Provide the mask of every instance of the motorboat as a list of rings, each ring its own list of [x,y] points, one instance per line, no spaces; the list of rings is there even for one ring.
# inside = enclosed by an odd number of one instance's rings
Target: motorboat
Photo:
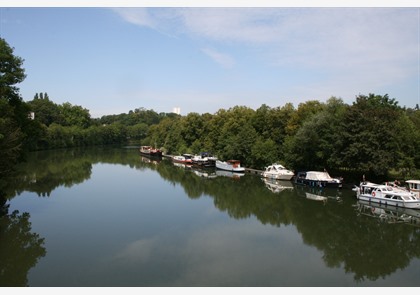
[[[420,209],[420,199],[417,198],[415,194],[407,190],[392,186],[384,184],[377,184],[370,182],[363,182],[359,184],[361,185],[355,187],[354,190],[356,193],[357,199],[374,203],[378,203],[382,205],[388,206],[392,206],[404,208],[416,209]]]
[[[176,155],[172,157],[173,162],[185,164],[192,164],[192,159],[193,155],[189,154],[183,154],[181,155]]]
[[[218,169],[235,172],[245,172],[245,168],[241,166],[240,161],[238,160],[230,160],[224,161],[216,160],[215,164],[217,169]]]
[[[280,164],[275,163],[271,165],[267,167],[266,167],[264,172],[262,172],[262,176],[265,178],[279,180],[290,180],[293,178],[294,174],[293,172],[287,169],[283,166]]]
[[[193,156],[192,158],[192,162],[195,166],[196,165],[204,167],[215,167],[215,163],[217,159],[218,158],[214,156],[207,152],[203,152],[198,155]]]
[[[342,187],[342,183],[343,181],[341,177],[339,178],[335,178],[331,177],[327,171],[306,171],[304,172],[298,172],[295,178],[295,183],[298,184],[310,186],[315,187],[325,187],[340,188]]]
[[[141,146],[139,150],[141,154],[148,156],[159,157],[163,156],[162,155],[162,151],[159,149],[154,148],[151,146]]]

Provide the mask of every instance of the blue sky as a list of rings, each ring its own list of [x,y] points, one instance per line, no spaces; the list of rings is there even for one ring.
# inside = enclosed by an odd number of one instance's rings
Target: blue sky
[[[212,113],[238,105],[256,109],[263,104],[273,107],[280,107],[289,102],[297,107],[299,103],[311,100],[325,101],[332,96],[338,97],[351,104],[359,94],[387,94],[398,101],[401,106],[414,107],[420,100],[420,8],[380,7],[310,7],[250,7],[153,7],[12,7],[8,5],[0,9],[0,34],[14,50],[14,54],[23,58],[27,77],[19,86],[24,101],[32,100],[36,92],[47,92],[51,100],[59,104],[66,102],[87,108],[93,118],[104,115],[126,113],[137,108],[152,109],[157,112],[171,112],[174,107],[180,107],[182,116],[191,112]]]

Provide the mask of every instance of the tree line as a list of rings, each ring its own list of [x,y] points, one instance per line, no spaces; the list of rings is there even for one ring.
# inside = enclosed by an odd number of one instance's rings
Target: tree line
[[[168,154],[211,152],[222,160],[238,159],[247,167],[262,169],[273,162],[279,162],[294,170],[319,169],[354,171],[374,175],[387,175],[392,172],[405,176],[419,177],[420,151],[420,111],[418,105],[413,108],[400,107],[395,99],[385,95],[370,94],[357,96],[351,105],[344,103],[341,98],[332,97],[324,103],[316,100],[307,101],[295,107],[290,102],[280,107],[271,107],[264,104],[255,110],[245,106],[236,106],[229,109],[221,109],[213,114],[190,113],[185,116],[169,113],[161,113],[141,108],[121,114],[91,118],[88,109],[68,103],[55,104],[46,93],[36,93],[31,101],[24,102],[16,85],[26,79],[22,58],[14,56],[13,49],[0,37],[0,177],[8,173],[27,151],[97,145],[136,143],[144,145],[152,145],[163,149]]]
[[[291,169],[298,170],[314,169],[319,170],[344,170],[365,173],[369,175],[386,175],[391,171],[407,176],[418,175],[417,169],[420,163],[420,112],[417,105],[414,109],[400,107],[395,99],[391,99],[386,95],[357,95],[355,102],[349,105],[339,98],[332,97],[324,103],[315,100],[302,103],[295,108],[290,102],[281,107],[272,108],[264,104],[255,110],[244,106],[236,106],[228,110],[221,109],[215,115],[191,113],[185,116],[163,119],[160,123],[150,127],[148,136],[149,141],[165,148],[170,154],[187,152],[196,153],[200,151],[209,151],[215,153],[221,159],[239,159],[248,167],[260,169],[274,162],[281,162]]]

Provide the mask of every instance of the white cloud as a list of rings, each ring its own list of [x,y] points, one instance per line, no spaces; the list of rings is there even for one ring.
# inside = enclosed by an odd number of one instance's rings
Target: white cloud
[[[367,60],[375,61],[400,59],[418,49],[417,38],[413,40],[418,31],[418,9],[380,8],[161,8],[149,10],[138,8],[115,9],[126,21],[143,26],[153,28],[171,35],[178,35],[185,34],[206,41],[264,47],[276,64],[291,63],[306,63],[311,65],[323,63],[346,63],[350,57],[353,62],[362,64]],[[280,52],[277,56],[272,52]]]
[[[114,11],[118,14],[126,21],[133,24],[152,28],[156,28],[158,24],[156,23],[154,17],[149,14],[149,10],[146,8],[113,8]]]
[[[230,56],[226,54],[219,52],[213,49],[207,48],[203,48],[202,51],[203,52],[213,60],[220,65],[225,68],[232,68],[234,65],[234,59]]]
[[[267,67],[285,72],[293,70],[297,80],[309,71],[315,77],[298,89],[291,86],[289,91],[296,91],[294,95],[300,96],[306,93],[312,93],[314,97],[344,96],[348,93],[352,98],[359,93],[375,92],[376,89],[389,89],[402,84],[404,80],[418,76],[419,32],[419,19],[418,8],[353,8],[163,8],[153,9],[145,16],[143,9],[136,19],[138,24],[143,23],[147,26],[169,35],[185,36],[197,42],[197,47],[216,62],[226,68],[245,62],[236,52],[244,49],[256,54],[254,63],[263,61]],[[132,14],[120,15],[134,23]],[[297,81],[292,81],[289,85],[295,85]],[[254,71],[251,66],[248,71]]]

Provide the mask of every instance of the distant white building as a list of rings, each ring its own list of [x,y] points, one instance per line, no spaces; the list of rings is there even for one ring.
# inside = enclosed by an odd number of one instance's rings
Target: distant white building
[[[180,112],[180,107],[174,107],[173,109],[173,113],[175,113],[179,115],[180,115],[181,111]]]

